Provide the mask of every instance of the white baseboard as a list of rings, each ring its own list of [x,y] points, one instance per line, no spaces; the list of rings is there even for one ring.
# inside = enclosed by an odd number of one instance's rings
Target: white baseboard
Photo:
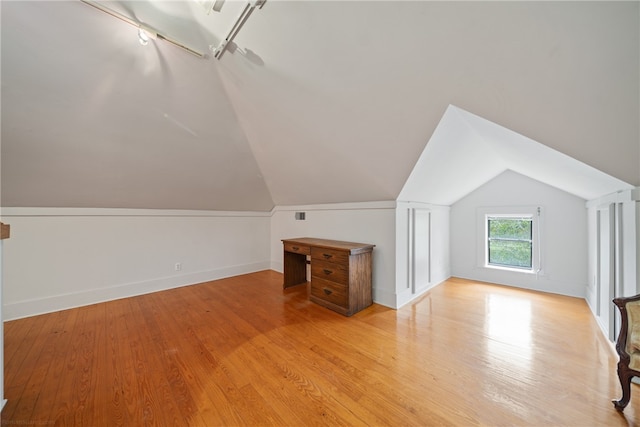
[[[397,309],[396,302],[396,297],[395,293],[393,293],[379,289],[373,288],[372,293],[373,293],[372,298],[374,303],[382,305],[393,309]]]
[[[433,283],[423,289],[423,290],[416,294],[411,294],[411,289],[407,289],[404,291],[396,295],[396,304],[398,309],[423,295],[428,291],[445,282],[449,278],[446,278],[439,281]]]
[[[273,259],[270,263],[270,269],[280,273],[283,273],[284,270],[283,263],[282,261],[273,261]]]
[[[90,289],[85,291],[23,301],[4,305],[2,313],[4,321],[11,320],[73,308],[97,303],[150,293],[244,274],[269,269],[271,264],[266,261],[255,263],[228,267],[212,270],[181,275],[155,279],[143,282],[131,283],[102,288]]]

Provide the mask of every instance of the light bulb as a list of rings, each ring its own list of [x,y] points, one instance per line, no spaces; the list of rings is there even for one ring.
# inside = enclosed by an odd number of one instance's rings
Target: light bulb
[[[150,37],[149,36],[141,27],[138,32],[139,41],[141,45],[146,46],[149,42]]]

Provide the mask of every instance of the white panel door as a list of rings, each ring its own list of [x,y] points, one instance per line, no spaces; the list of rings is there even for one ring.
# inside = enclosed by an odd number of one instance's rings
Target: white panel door
[[[413,216],[413,234],[412,238],[413,246],[413,255],[412,260],[413,274],[412,293],[415,294],[419,293],[430,285],[431,279],[431,212],[427,209],[414,209]]]
[[[614,307],[612,301],[615,293],[615,259],[614,255],[615,243],[615,209],[613,204],[612,204],[598,210],[597,215],[598,224],[597,255],[597,278],[598,304],[597,311],[598,319],[611,341],[615,340],[615,336]]]

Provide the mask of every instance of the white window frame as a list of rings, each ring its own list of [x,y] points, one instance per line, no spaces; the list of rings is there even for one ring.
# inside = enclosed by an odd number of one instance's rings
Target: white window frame
[[[536,206],[503,206],[499,207],[486,207],[478,208],[477,213],[477,249],[478,267],[494,270],[500,270],[524,274],[542,274],[542,248],[541,243],[543,208]],[[491,217],[517,218],[530,217],[532,220],[532,267],[528,268],[493,265],[489,264],[488,237],[488,219]]]

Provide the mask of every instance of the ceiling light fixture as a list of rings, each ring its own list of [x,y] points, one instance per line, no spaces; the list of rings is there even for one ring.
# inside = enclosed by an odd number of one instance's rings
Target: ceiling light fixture
[[[193,0],[196,2],[201,5],[207,15],[211,13],[211,11],[220,12],[221,9],[225,1],[226,0]]]
[[[223,39],[217,47],[212,45],[208,48],[213,52],[216,59],[220,59],[227,49],[227,45],[233,40],[239,31],[256,8],[262,8],[266,0],[250,0],[245,7],[228,33],[224,40]]]
[[[154,39],[155,40],[158,36],[156,32],[147,27],[141,24],[138,30],[138,37],[140,42],[144,47],[148,44],[150,39]]]
[[[138,32],[138,36],[140,44],[144,46],[148,44],[149,40],[149,38],[145,31],[141,29],[139,29]]]
[[[92,0],[80,0],[84,3],[92,7],[119,19],[137,28],[138,28],[138,40],[142,45],[146,45],[149,43],[149,39],[155,39],[157,38],[162,39],[192,54],[201,58],[204,58],[204,54],[196,50],[192,49],[177,41],[161,34],[151,28],[132,19],[122,14],[108,8]]]

